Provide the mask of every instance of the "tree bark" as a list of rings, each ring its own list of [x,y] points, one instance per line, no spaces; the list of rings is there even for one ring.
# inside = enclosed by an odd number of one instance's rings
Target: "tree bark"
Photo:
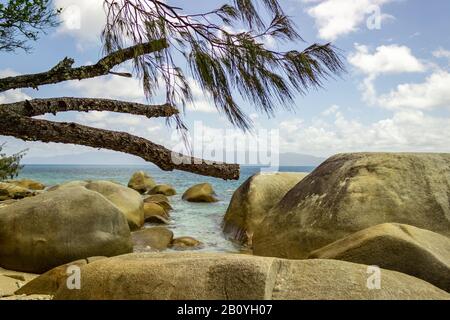
[[[167,104],[161,105],[148,105],[137,103],[127,102],[115,100],[94,98],[80,98],[62,97],[60,98],[36,99],[1,105],[0,108],[3,110],[8,110],[23,116],[33,117],[50,113],[55,114],[59,112],[74,111],[86,112],[93,111],[106,111],[146,116],[147,118],[162,117],[170,117],[179,113],[178,109]]]
[[[51,142],[83,145],[98,148],[102,148],[126,153],[138,156],[153,163],[163,170],[167,171],[180,170],[207,176],[211,176],[228,180],[239,178],[239,165],[233,164],[227,164],[216,162],[211,162],[196,158],[182,155],[171,151],[160,145],[151,142],[143,138],[134,136],[124,132],[118,132],[88,127],[74,123],[58,123],[45,120],[35,119],[19,115],[9,110],[0,111],[0,134],[15,137],[27,141],[34,141]]]
[[[122,63],[132,59],[138,56],[152,53],[163,50],[169,46],[165,39],[161,39],[127,48],[120,50],[108,55],[100,60],[96,64],[89,66],[84,66],[76,68],[71,68],[75,61],[70,58],[66,58],[60,62],[50,70],[46,72],[35,74],[17,76],[0,79],[0,92],[12,89],[25,88],[32,88],[37,89],[39,86],[58,83],[70,80],[79,80],[106,75],[116,66]]]
[[[93,128],[73,123],[61,123],[31,118],[48,113],[55,114],[59,112],[74,111],[88,112],[93,111],[107,111],[125,113],[145,116],[149,118],[178,116],[179,112],[177,108],[166,104],[152,106],[136,103],[104,99],[60,97],[62,98],[36,99],[0,105],[0,135],[12,136],[27,141],[37,141],[75,144],[107,149],[132,154],[154,163],[164,171],[180,170],[225,179],[239,179],[239,165],[207,161],[184,155],[174,153],[162,146],[151,142],[143,138],[126,133]],[[79,80],[111,74],[123,76],[130,76],[126,74],[119,74],[111,71],[115,66],[139,56],[163,50],[169,46],[165,38],[120,50],[108,55],[93,65],[73,68],[74,60],[67,57],[50,70],[46,72],[0,79],[0,92],[13,89],[26,88],[37,88],[42,85],[52,84],[70,80]]]

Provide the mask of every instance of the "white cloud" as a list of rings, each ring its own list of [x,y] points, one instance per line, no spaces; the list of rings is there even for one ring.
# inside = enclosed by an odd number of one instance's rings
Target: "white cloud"
[[[401,73],[422,72],[426,70],[425,65],[413,55],[410,48],[396,44],[390,45],[383,45],[376,48],[374,52],[370,52],[370,49],[364,45],[355,44],[356,52],[351,54],[348,59],[349,63],[365,74],[368,75],[397,74]]]
[[[81,45],[85,43],[98,43],[100,40],[100,34],[106,23],[106,16],[103,7],[104,0],[55,0],[54,4],[56,8],[62,8],[63,10],[61,17],[62,22],[57,31],[60,34],[68,34],[78,39]]]
[[[377,100],[377,93],[374,84],[375,80],[381,75],[397,74],[422,72],[426,71],[426,65],[413,55],[410,48],[396,44],[379,46],[372,53],[367,46],[363,45],[355,44],[356,52],[349,55],[348,60],[349,63],[366,76],[361,86],[361,90],[363,91],[363,100],[374,105]]]
[[[0,94],[0,104],[4,104],[9,103],[19,102],[24,100],[28,100],[32,99],[31,97],[24,93],[20,90],[11,90],[4,93]]]
[[[381,6],[392,1],[393,0],[318,0],[314,1],[308,0],[301,0],[305,3],[315,3],[307,9],[307,13],[314,18],[319,31],[319,37],[326,40],[334,41],[340,36],[357,31],[362,24],[366,23],[366,19],[375,15],[379,14],[380,24],[383,19],[392,18],[392,16],[381,14]]]
[[[188,82],[192,92],[194,102],[187,104],[187,110],[192,112],[215,113],[217,112],[211,97],[208,93],[203,90],[200,86],[193,78],[188,78]]]
[[[32,98],[21,90],[19,89],[15,89],[17,90],[11,90],[4,92],[0,94],[0,104],[12,103],[21,101],[26,100],[32,99]],[[19,75],[18,73],[13,70],[8,68],[9,69],[0,70],[0,78],[10,77]]]
[[[401,111],[395,113],[392,117],[366,124],[353,119],[347,119],[342,112],[335,112],[335,116],[331,120],[319,118],[307,123],[299,118],[280,123],[281,152],[299,152],[325,156],[342,152],[371,151],[393,151],[400,152],[404,151],[425,152],[450,152],[450,147],[448,143],[450,136],[450,118],[441,118],[429,116],[420,111]]]
[[[84,96],[96,98],[106,98],[140,102],[145,102],[145,97],[142,85],[138,79],[132,78],[128,78],[111,75],[110,76],[87,79],[80,81],[70,81],[65,85],[69,88],[77,91]],[[124,72],[125,70],[120,69],[119,72]]]
[[[380,96],[379,100],[379,104],[384,107],[393,109],[404,108],[429,109],[440,107],[450,107],[450,73],[440,70],[435,72],[425,79],[425,81],[421,83],[408,83],[398,85],[396,89],[387,94]]]
[[[437,58],[442,58],[447,59],[450,64],[450,50],[442,49],[444,48],[439,48],[439,49],[433,52],[433,56]]]

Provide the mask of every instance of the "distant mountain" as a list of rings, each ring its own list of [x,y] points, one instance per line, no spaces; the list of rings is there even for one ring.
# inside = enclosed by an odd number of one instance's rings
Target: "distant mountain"
[[[39,164],[43,165],[45,164],[68,165],[140,165],[151,164],[138,157],[123,153],[100,150],[96,151],[76,154],[52,156],[46,157],[25,157],[22,162],[24,164]],[[325,158],[302,154],[292,153],[281,153],[279,157],[281,166],[317,166],[323,162]]]
[[[24,157],[22,164],[34,164],[69,165],[144,165],[148,163],[138,157],[123,153],[99,150],[97,151],[76,154],[52,156],[46,157]]]
[[[326,158],[318,157],[310,155],[293,153],[281,153],[280,156],[280,165],[283,166],[317,166],[319,165],[326,160]]]

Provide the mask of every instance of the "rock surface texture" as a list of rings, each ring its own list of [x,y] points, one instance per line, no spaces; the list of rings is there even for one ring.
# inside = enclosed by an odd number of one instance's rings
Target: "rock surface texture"
[[[311,252],[353,233],[369,227],[384,223],[397,223],[406,224],[429,230],[446,236],[450,236],[450,154],[372,153],[358,153],[354,154],[342,154],[331,157],[287,193],[281,201],[269,211],[262,223],[257,228],[253,237],[253,252],[258,255],[291,258],[306,258]]]
[[[93,262],[80,268],[83,284],[80,290],[70,290],[62,286],[55,294],[55,299],[192,299],[220,300],[235,299],[257,300],[268,299],[450,299],[449,294],[422,280],[393,271],[382,270],[383,278],[381,290],[370,290],[367,285],[367,266],[335,260],[289,260],[241,255],[188,253],[136,253]]]

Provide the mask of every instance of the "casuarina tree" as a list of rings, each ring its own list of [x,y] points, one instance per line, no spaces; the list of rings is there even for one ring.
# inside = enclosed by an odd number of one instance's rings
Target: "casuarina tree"
[[[0,105],[0,134],[31,141],[54,142],[76,144],[124,152],[138,156],[168,171],[176,169],[226,179],[237,179],[239,175],[239,165],[208,161],[174,153],[162,146],[128,133],[94,128],[74,123],[62,123],[33,118],[39,115],[69,111],[110,111],[145,116],[149,118],[162,117],[183,133],[186,129],[183,119],[186,104],[193,102],[190,78],[194,79],[221,114],[235,126],[245,131],[251,129],[252,122],[237,101],[238,96],[261,112],[271,115],[279,108],[293,109],[295,94],[305,94],[309,89],[321,87],[325,79],[338,75],[343,71],[343,64],[337,49],[330,44],[305,44],[292,20],[285,13],[277,0],[234,0],[212,11],[192,13],[170,4],[170,1],[148,0],[104,0],[106,23],[101,37],[105,54],[97,63],[87,66],[73,67],[74,59],[65,58],[48,71],[0,79],[0,92],[22,88],[37,88],[70,80],[80,80],[109,75],[130,77],[135,76],[141,79],[148,102],[163,90],[165,99],[162,104],[154,105],[104,99],[66,97],[30,100]],[[129,61],[133,64],[133,75],[114,71],[116,67]],[[268,45],[268,39],[292,48],[288,50],[276,50]],[[55,12],[48,7],[43,22],[52,17]],[[15,35],[2,30],[0,36],[10,37]],[[43,5],[50,5],[49,1],[34,1]]]

